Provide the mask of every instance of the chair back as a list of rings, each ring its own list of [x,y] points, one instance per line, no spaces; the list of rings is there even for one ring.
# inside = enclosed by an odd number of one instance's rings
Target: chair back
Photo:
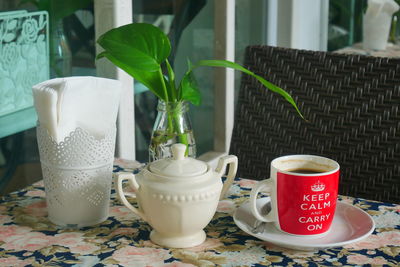
[[[230,153],[239,156],[238,176],[254,179],[264,179],[269,177],[271,159],[290,154],[311,154],[325,156],[335,160],[341,165],[341,173],[339,194],[391,202],[400,203],[400,59],[395,59],[308,51],[265,46],[251,46],[246,49],[245,65],[252,71],[287,91],[292,95],[307,120],[302,120],[291,105],[278,95],[266,89],[254,79],[247,75],[242,76],[240,92],[235,114],[235,124],[232,136]]]

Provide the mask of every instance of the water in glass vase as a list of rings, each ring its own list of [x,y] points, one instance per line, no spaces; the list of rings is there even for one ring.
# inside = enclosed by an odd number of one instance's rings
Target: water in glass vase
[[[149,155],[150,161],[154,161],[159,159],[164,158],[172,157],[171,148],[172,145],[178,143],[183,143],[182,136],[187,143],[187,149],[185,154],[186,156],[195,157],[196,153],[196,146],[194,138],[193,131],[192,130],[188,130],[181,134],[169,134],[164,131],[154,131],[149,148]]]
[[[157,109],[158,111],[156,120],[154,125],[149,148],[149,161],[151,162],[160,159],[170,157],[172,157],[171,146],[176,143],[181,143],[187,145],[186,156],[191,157],[196,157],[196,146],[193,132],[188,114],[188,102],[172,102],[166,103],[160,100]]]

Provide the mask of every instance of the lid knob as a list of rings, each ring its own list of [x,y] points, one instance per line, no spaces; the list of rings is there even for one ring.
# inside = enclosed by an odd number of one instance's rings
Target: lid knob
[[[178,178],[176,179],[191,177],[199,177],[209,172],[209,166],[205,162],[188,157],[185,156],[185,154],[187,147],[186,145],[177,143],[171,146],[172,157],[168,158],[161,159],[150,163],[148,169],[152,174],[156,174],[158,178],[157,179],[164,177],[165,178],[173,179]]]
[[[171,149],[172,151],[174,161],[175,160],[183,160],[185,157],[186,145],[179,143],[172,145]]]

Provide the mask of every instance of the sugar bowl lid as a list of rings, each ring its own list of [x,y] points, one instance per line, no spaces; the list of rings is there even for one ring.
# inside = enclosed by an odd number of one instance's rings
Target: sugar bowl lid
[[[198,176],[204,174],[208,171],[208,165],[204,162],[189,157],[185,157],[186,145],[182,144],[174,144],[171,148],[173,157],[164,159],[158,160],[150,164],[148,168],[150,172],[158,175],[172,177],[191,177]]]

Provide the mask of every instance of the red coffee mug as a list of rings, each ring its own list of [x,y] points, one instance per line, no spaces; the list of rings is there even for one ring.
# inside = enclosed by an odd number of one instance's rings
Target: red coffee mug
[[[274,222],[277,229],[289,234],[303,236],[317,236],[326,234],[330,227],[335,213],[338,190],[339,168],[339,164],[333,160],[319,156],[307,155],[291,155],[274,159],[271,163],[271,178],[260,182],[252,189],[250,197],[251,208],[253,214],[258,220],[266,222]],[[256,199],[260,191],[269,193],[271,198],[271,211],[266,215],[261,215],[256,207]]]

